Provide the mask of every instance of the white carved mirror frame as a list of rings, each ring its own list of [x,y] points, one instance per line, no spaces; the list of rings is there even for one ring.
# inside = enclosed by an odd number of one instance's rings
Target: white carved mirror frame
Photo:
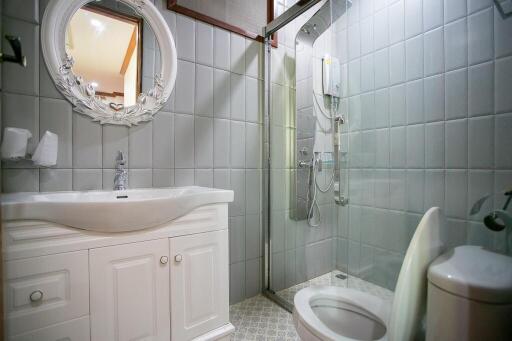
[[[92,0],[50,0],[44,14],[41,30],[41,43],[43,55],[49,72],[58,89],[74,106],[74,110],[90,117],[101,124],[135,125],[140,122],[149,121],[162,107],[170,96],[176,80],[177,64],[177,53],[173,37],[168,26],[156,7],[148,0],[117,0],[133,8],[149,25],[155,34],[160,50],[160,72],[154,75],[154,86],[148,92],[139,94],[135,105],[125,107],[118,104],[103,102],[95,93],[94,87],[86,82],[80,75],[76,75],[72,72],[73,58],[66,53],[65,45],[66,29],[75,12]]]

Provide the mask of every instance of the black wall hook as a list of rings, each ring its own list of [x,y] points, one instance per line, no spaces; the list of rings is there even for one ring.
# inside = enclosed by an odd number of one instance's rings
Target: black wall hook
[[[26,57],[22,55],[22,52],[21,41],[20,37],[8,35],[5,35],[5,37],[10,44],[14,53],[14,56],[10,55],[7,55],[3,53],[0,53],[0,63],[3,62],[10,62],[18,64],[24,67],[26,67],[27,64]]]

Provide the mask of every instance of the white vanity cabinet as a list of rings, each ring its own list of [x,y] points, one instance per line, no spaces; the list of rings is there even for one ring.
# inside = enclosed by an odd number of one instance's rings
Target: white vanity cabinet
[[[229,269],[227,215],[227,204],[201,206],[182,217],[156,228],[134,232],[109,234],[85,231],[43,221],[4,221],[4,266],[6,273],[4,288],[6,340],[25,341],[124,341],[135,340],[156,341],[219,340],[228,339],[234,328],[229,321]]]
[[[227,229],[194,235],[170,238],[171,262],[171,326],[172,340],[190,340],[229,323],[229,307],[224,303],[229,301],[229,286],[227,280],[229,272],[228,235]]]
[[[167,238],[150,241],[92,249],[89,252],[91,341],[118,340],[139,340],[168,341],[170,336],[169,309],[169,268],[168,263],[169,247]]]

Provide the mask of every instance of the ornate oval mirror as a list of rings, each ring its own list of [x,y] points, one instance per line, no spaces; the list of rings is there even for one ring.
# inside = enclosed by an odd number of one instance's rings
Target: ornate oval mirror
[[[149,0],[51,0],[44,13],[41,31],[42,51],[50,74],[59,90],[74,106],[74,110],[88,116],[102,124],[110,124],[131,125],[150,120],[167,101],[172,91],[176,79],[177,59],[175,44],[170,30],[159,12]]]

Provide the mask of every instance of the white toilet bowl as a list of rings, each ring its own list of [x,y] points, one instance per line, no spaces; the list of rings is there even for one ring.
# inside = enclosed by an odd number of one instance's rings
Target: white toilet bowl
[[[439,208],[431,208],[424,216],[417,227],[406,254],[400,272],[393,301],[386,301],[372,295],[357,290],[332,286],[312,287],[302,289],[295,295],[293,317],[297,332],[303,341],[315,341],[338,340],[342,341],[357,340],[377,340],[406,341],[414,339],[419,329],[420,322],[424,315],[426,297],[428,265],[444,250],[440,232],[446,219]]]
[[[387,340],[386,334],[387,328],[386,324],[388,320],[391,308],[391,302],[357,290],[331,286],[323,286],[319,287],[311,287],[300,290],[296,295],[294,299],[295,310],[293,315],[295,326],[303,341],[324,340]]]

